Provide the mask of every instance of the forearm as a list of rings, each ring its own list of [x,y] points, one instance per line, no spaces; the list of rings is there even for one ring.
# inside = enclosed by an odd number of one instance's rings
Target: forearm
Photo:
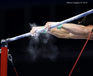
[[[51,29],[49,33],[59,38],[70,38],[68,36],[69,32],[63,29],[59,29],[59,30],[56,28],[52,28],[54,29]]]
[[[57,31],[55,31],[51,33],[53,35],[59,38],[68,39],[87,39],[88,38],[88,34],[87,36],[85,35],[77,35],[70,33],[60,33]],[[91,40],[93,40],[93,34],[90,39]]]
[[[89,34],[86,35],[82,34],[76,34],[76,32],[74,33],[72,33],[62,28],[60,29],[54,28],[50,30],[50,34],[51,34],[59,38],[72,39],[87,39],[87,38]],[[93,40],[93,36],[92,34],[91,40]],[[91,32],[92,26],[91,29],[89,27],[88,31],[90,29]],[[75,29],[74,31],[76,31]],[[68,26],[69,26],[69,25],[68,24]],[[78,26],[78,25],[77,24],[77,26]],[[78,32],[78,31],[77,30],[77,32]],[[80,31],[80,33],[81,33],[81,32]]]
[[[70,32],[71,33],[75,34],[76,35],[88,35],[91,31],[91,29],[87,29],[85,26],[81,25],[73,24],[69,23],[67,24],[63,24],[62,28]]]
[[[49,33],[59,38],[64,38],[66,39],[77,38],[75,37],[67,31],[63,29],[60,29],[55,28],[51,29]]]

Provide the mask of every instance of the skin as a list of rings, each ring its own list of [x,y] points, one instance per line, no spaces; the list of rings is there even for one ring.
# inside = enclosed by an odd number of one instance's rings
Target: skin
[[[61,29],[54,28],[50,29],[49,30],[51,24],[52,25],[58,23],[56,22],[47,22],[45,25],[45,27],[49,29],[48,32],[49,33],[59,38],[72,39],[87,39],[90,32],[92,31],[93,27],[92,25],[87,26],[74,24],[72,23],[63,24]],[[30,30],[31,34],[34,34],[36,30],[38,30],[42,28],[41,26],[37,27],[33,27],[31,31]],[[91,40],[93,40],[93,33],[90,39]]]

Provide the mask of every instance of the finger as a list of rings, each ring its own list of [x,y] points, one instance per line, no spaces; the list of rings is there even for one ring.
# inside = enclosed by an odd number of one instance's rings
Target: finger
[[[31,34],[34,34],[35,30],[36,27],[33,27],[31,31],[30,30]]]

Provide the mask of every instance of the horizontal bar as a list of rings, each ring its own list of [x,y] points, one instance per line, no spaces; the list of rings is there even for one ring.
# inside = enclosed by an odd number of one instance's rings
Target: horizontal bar
[[[53,25],[52,24],[50,28],[53,28],[65,23],[70,22],[74,20],[76,20],[83,17],[88,15],[92,13],[93,13],[93,9],[92,9],[88,11],[80,14],[67,19],[60,22],[57,22],[57,24]],[[28,33],[26,33],[15,37],[6,39],[7,42],[11,42],[25,37],[32,36],[30,32]],[[45,27],[41,29],[36,31],[37,35],[38,34],[44,31],[45,30],[47,30]]]

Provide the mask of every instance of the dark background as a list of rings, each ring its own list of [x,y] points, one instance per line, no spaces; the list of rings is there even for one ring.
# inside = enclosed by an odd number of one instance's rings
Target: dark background
[[[44,25],[47,21],[61,21],[68,18],[83,12],[88,10],[92,9],[92,1],[88,1],[88,3],[86,4],[67,4],[66,1],[56,0],[39,0],[17,1],[16,0],[14,1],[10,0],[12,1],[4,1],[0,2],[0,39],[12,37],[25,33],[30,31],[31,27],[30,29],[29,23],[35,23],[39,26],[40,24],[40,26]],[[70,39],[68,40],[64,39],[60,39],[53,36],[51,36],[52,38],[47,42],[51,42],[54,41],[56,46],[58,49],[58,54],[56,58],[55,59],[45,58],[37,56],[37,58],[33,61],[30,57],[27,51],[28,45],[30,39],[28,38],[26,38],[10,43],[9,44],[10,53],[12,54],[14,63],[16,68],[19,75],[20,76],[34,76],[38,75],[45,76],[54,76],[52,75],[61,76],[67,76],[75,61],[78,55],[86,40],[74,40]],[[89,41],[88,44],[85,49],[83,54],[80,59],[72,75],[73,76],[91,76],[93,75],[92,71],[93,73],[92,67],[93,69],[93,49],[92,44],[93,46],[93,41]],[[16,76],[12,66],[10,62],[8,62],[8,76]],[[42,43],[37,44],[39,45],[43,45],[43,41]],[[74,21],[74,23],[77,23],[77,21]],[[48,44],[44,45],[45,46]],[[33,40],[32,42],[34,42]]]

